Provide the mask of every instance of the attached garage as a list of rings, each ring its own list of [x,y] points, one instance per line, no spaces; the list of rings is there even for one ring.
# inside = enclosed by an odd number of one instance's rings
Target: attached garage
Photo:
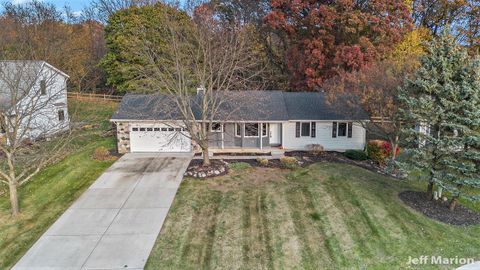
[[[183,127],[176,127],[164,124],[130,124],[130,146],[131,152],[191,152],[192,149],[191,144],[191,139],[187,136],[188,132]]]

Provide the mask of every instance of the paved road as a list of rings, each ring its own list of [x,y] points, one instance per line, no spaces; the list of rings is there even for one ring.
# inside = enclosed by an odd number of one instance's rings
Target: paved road
[[[91,187],[64,213],[32,247],[12,269],[19,270],[30,269],[34,270],[45,269],[53,270],[60,269],[64,270],[77,269],[143,269],[180,184],[184,173],[192,157],[188,154],[145,154],[126,154],[93,183]]]

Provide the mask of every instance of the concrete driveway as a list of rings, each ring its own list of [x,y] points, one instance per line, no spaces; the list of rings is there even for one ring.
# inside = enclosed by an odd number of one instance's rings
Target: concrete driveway
[[[30,249],[12,269],[29,269],[143,269],[180,184],[184,173],[192,157],[191,154],[145,154],[126,154],[109,168],[48,230]]]

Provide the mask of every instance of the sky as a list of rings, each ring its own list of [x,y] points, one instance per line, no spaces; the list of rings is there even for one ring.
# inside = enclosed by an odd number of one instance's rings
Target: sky
[[[66,5],[70,6],[72,10],[72,11],[77,12],[81,11],[83,8],[89,4],[90,0],[42,0],[45,2],[52,3],[56,5],[57,7],[62,8]],[[16,4],[29,2],[31,0],[9,0],[13,3],[18,3]],[[2,1],[0,1],[0,2],[4,2]]]

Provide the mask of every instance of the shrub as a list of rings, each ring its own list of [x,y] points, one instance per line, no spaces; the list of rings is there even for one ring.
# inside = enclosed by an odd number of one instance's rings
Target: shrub
[[[260,164],[258,165],[264,166],[268,166],[269,162],[269,160],[265,158],[257,158],[256,161]]]
[[[281,160],[280,161],[284,168],[292,169],[298,167],[298,162],[296,158],[294,157],[283,157],[279,159]]]
[[[348,158],[354,160],[360,160],[358,161],[366,160],[369,158],[365,152],[366,151],[358,150],[348,150],[343,154]]]
[[[229,163],[228,166],[229,168],[235,171],[239,171],[244,170],[251,168],[251,165],[245,162],[231,162],[233,163]]]
[[[111,157],[109,152],[107,148],[102,146],[103,147],[99,147],[94,150],[93,157],[91,157],[95,160],[104,161],[109,160],[113,157]]]
[[[324,147],[322,145],[318,144],[311,144],[307,145],[307,150],[313,154],[316,155],[322,154],[320,153],[324,152]]]
[[[368,142],[367,149],[367,154],[369,158],[380,164],[385,164],[386,159],[392,155],[392,147],[390,143],[386,141],[378,140],[373,140]],[[395,151],[397,156],[400,152],[400,147],[397,147]]]

